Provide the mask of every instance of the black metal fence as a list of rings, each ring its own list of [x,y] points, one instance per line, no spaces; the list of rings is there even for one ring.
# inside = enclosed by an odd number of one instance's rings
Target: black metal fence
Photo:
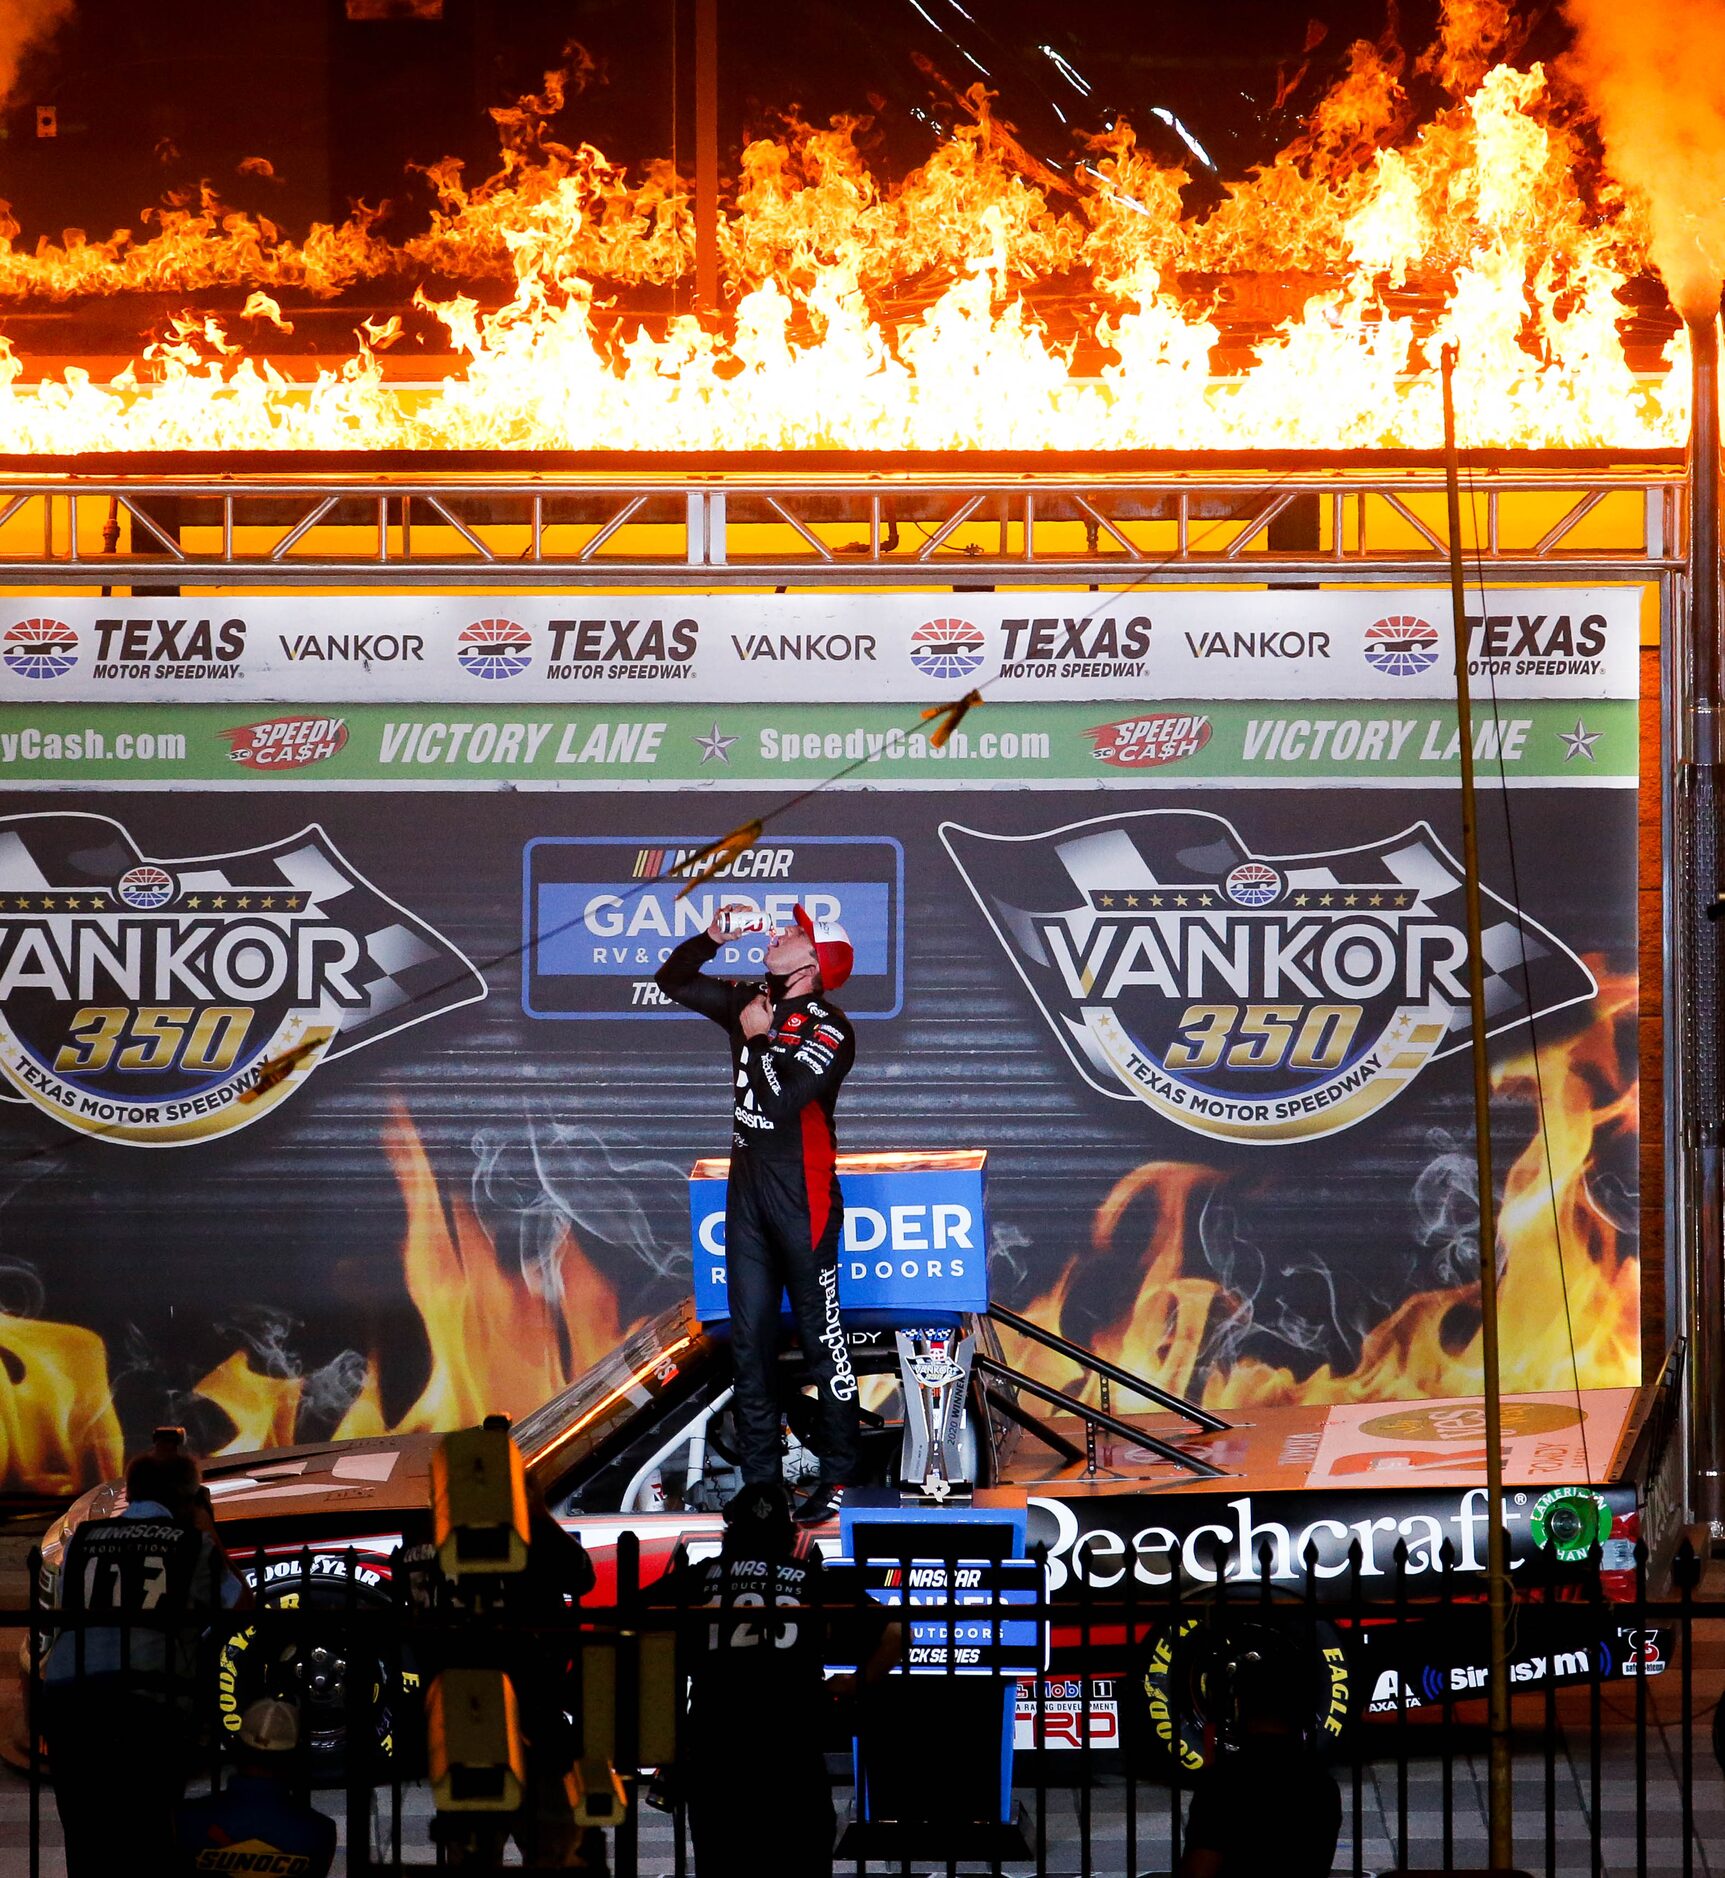
[[[1180,1869],[1191,1793],[1241,1748],[1243,1686],[1275,1680],[1341,1792],[1336,1872],[1482,1869],[1486,1867],[1484,1670],[1488,1636],[1482,1579],[1443,1550],[1426,1556],[1399,1545],[1391,1572],[1369,1573],[1356,1548],[1345,1572],[1320,1580],[1315,1555],[1297,1592],[1276,1581],[1267,1547],[1254,1578],[1229,1577],[1219,1554],[1210,1581],[1142,1585],[1131,1569],[1106,1590],[1070,1584],[1009,1614],[1045,1629],[1049,1668],[1009,1691],[1017,1749],[1005,1837],[974,1820],[909,1820],[893,1839],[854,1830],[849,1762],[828,1759],[842,1835],[838,1870],[1140,1874]],[[0,1620],[21,1630],[26,1711],[40,1719],[43,1660],[55,1637],[122,1626],[122,1656],[131,1661],[141,1637],[168,1637],[175,1673],[140,1692],[189,1718],[193,1793],[228,1779],[245,1704],[266,1693],[294,1699],[303,1724],[289,1777],[303,1798],[341,1823],[348,1872],[393,1872],[457,1860],[471,1868],[499,1850],[498,1815],[436,1809],[428,1777],[426,1695],[432,1676],[451,1664],[505,1667],[563,1718],[558,1757],[588,1776],[570,1804],[603,1835],[610,1870],[620,1875],[698,1872],[672,1741],[687,1672],[709,1643],[714,1614],[641,1586],[638,1546],[624,1534],[610,1601],[527,1622],[500,1603],[428,1612],[409,1601],[404,1573],[357,1554],[261,1554],[247,1565],[257,1601],[238,1612],[62,1618],[38,1601]],[[1712,1868],[1707,1847],[1725,1844],[1725,1806],[1712,1725],[1725,1669],[1725,1608],[1698,1600],[1702,1560],[1682,1548],[1654,1596],[1639,1546],[1632,1571],[1601,1575],[1598,1552],[1568,1563],[1549,1552],[1517,1575],[1510,1642],[1518,1867],[1527,1871],[1689,1875]],[[917,1672],[951,1682],[987,1667],[959,1660],[961,1628],[991,1621],[972,1590],[904,1562],[900,1582],[915,1603],[888,1616],[953,1630]],[[61,1868],[52,1774],[39,1726],[25,1726],[22,1782],[31,1875]],[[929,1794],[937,1796],[950,1743],[935,1733],[897,1748],[929,1756]],[[750,1806],[776,1804],[770,1763]]]

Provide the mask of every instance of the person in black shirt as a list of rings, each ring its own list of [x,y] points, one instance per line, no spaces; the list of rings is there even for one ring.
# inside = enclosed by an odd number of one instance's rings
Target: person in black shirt
[[[662,993],[727,1029],[733,1067],[733,1145],[726,1200],[726,1279],[736,1373],[735,1414],[745,1484],[775,1482],[781,1477],[780,1408],[775,1387],[781,1296],[787,1291],[800,1345],[817,1393],[812,1445],[820,1460],[819,1484],[795,1514],[799,1523],[821,1523],[836,1513],[858,1470],[857,1385],[838,1305],[838,1257],[844,1214],[836,1171],[835,1102],[855,1055],[854,1033],[846,1015],[829,1000],[853,968],[854,951],[844,929],[797,906],[795,926],[773,932],[765,956],[767,984],[741,984],[703,974],[724,940],[735,936],[748,909],[726,905],[707,929],[674,949],[655,978]]]
[[[127,1468],[125,1507],[110,1517],[87,1520],[73,1529],[54,1577],[54,1606],[70,1620],[54,1635],[44,1665],[40,1715],[70,1878],[119,1870],[164,1870],[173,1858],[175,1820],[194,1758],[200,1709],[210,1687],[200,1677],[205,1633],[222,1611],[250,1604],[250,1592],[232,1571],[217,1538],[196,1461],[181,1449],[179,1431],[163,1429],[154,1448],[136,1457]]]
[[[294,1792],[295,1758],[300,1739],[298,1711],[292,1704],[266,1697],[247,1706],[238,1732],[239,1764],[222,1788],[181,1807],[178,1826],[181,1869],[189,1873],[267,1872],[274,1878],[328,1878],[337,1845],[336,1821],[307,1804]]]
[[[1341,1798],[1336,1780],[1304,1737],[1308,1706],[1286,1668],[1251,1657],[1236,1666],[1233,1678],[1235,1747],[1223,1747],[1195,1790],[1186,1822],[1186,1842],[1178,1878],[1327,1878],[1333,1864],[1341,1823]]]
[[[902,1648],[901,1630],[874,1617],[855,1580],[828,1566],[794,1528],[782,1483],[745,1487],[726,1508],[726,1532],[720,1557],[679,1567],[654,1598],[691,1612],[685,1637],[691,1696],[679,1762],[700,1878],[825,1878],[831,1871],[835,1819],[824,1759],[825,1741],[835,1721],[834,1701],[855,1679],[823,1680],[827,1660],[858,1662],[865,1682],[886,1673]]]

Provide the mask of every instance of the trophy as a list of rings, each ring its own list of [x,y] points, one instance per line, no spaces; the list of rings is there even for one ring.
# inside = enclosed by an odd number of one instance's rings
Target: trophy
[[[919,1485],[922,1493],[940,1502],[956,1491],[967,1495],[972,1487],[963,1447],[964,1420],[973,1346],[969,1336],[956,1329],[931,1327],[899,1330],[896,1334],[904,1408],[900,1476],[901,1489]]]

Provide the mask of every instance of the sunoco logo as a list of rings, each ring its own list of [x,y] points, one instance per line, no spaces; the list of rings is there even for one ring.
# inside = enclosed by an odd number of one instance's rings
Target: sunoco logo
[[[463,628],[457,639],[457,658],[464,670],[475,677],[492,682],[513,678],[528,668],[532,661],[532,636],[526,627],[507,619],[482,619]]]
[[[1413,616],[1388,616],[1367,627],[1365,638],[1365,658],[1374,669],[1394,677],[1410,677],[1425,671],[1436,662],[1439,650],[1439,635],[1436,628],[1424,620]]]
[[[941,618],[926,622],[915,629],[910,639],[910,658],[918,671],[932,678],[952,680],[969,676],[983,661],[985,640],[982,631],[969,621],[955,618]]]
[[[1363,1121],[1407,1088],[1429,1062],[1468,1045],[1462,869],[1423,822],[1366,847],[1289,856],[1256,854],[1222,817],[1184,810],[1150,810],[1087,821],[1031,836],[1001,836],[946,823],[941,837],[1079,1073],[1104,1095],[1142,1102],[1188,1130],[1216,1138],[1272,1143],[1326,1136]],[[1594,996],[1598,986],[1585,964],[1553,934],[1486,892],[1487,1007],[1493,1032]],[[1530,1006],[1524,965],[1539,960],[1539,1008]],[[1011,880],[1011,901],[996,897],[990,884]]]
[[[0,818],[0,1093],[29,1102],[71,1129],[133,1146],[167,1147],[214,1139],[256,1119],[290,1095],[321,1063],[486,995],[484,982],[461,952],[358,875],[316,825],[272,847],[165,861],[144,857],[120,824],[97,814],[49,813]]]
[[[63,676],[77,664],[78,639],[74,629],[60,621],[46,618],[31,618],[11,625],[0,640],[0,659],[15,675],[32,680],[52,680]]]

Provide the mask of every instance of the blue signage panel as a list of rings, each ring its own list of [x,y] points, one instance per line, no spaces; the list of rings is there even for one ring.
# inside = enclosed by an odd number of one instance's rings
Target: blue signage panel
[[[896,1015],[902,1004],[903,851],[899,842],[887,837],[793,837],[763,842],[740,857],[721,876],[689,890],[677,869],[710,838],[686,837],[545,837],[526,844],[523,867],[523,1008],[530,1017],[555,1019],[667,1017],[689,1015],[660,995],[652,977],[674,946],[707,927],[719,906],[744,904],[773,925],[789,925],[795,904],[844,925],[855,947],[855,965],[838,1001],[853,1019]],[[706,970],[715,977],[762,977],[766,937],[755,932],[722,947]]]
[[[839,1261],[840,1308],[896,1312],[909,1319],[920,1312],[982,1312],[988,1308],[984,1169],[977,1165],[960,1168],[852,1171],[840,1168],[840,1184],[846,1211]],[[724,1251],[725,1179],[694,1177],[690,1182],[693,1275],[696,1312],[705,1323],[729,1318]]]

